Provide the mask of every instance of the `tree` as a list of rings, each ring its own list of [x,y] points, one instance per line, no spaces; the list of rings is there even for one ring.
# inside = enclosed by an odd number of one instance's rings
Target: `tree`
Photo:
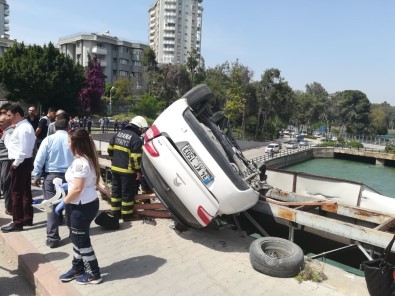
[[[148,117],[149,118],[156,118],[161,109],[165,106],[163,101],[158,101],[155,97],[148,95],[150,94],[145,94],[140,97],[140,98],[134,107],[133,110],[134,113],[137,114]]]
[[[266,70],[262,75],[258,87],[258,105],[257,122],[255,134],[255,138],[257,138],[259,133],[265,135],[265,133],[272,135],[278,131],[284,124],[288,124],[291,119],[295,114],[294,110],[295,108],[295,96],[293,91],[280,75],[281,72],[278,69],[272,68]]]
[[[203,82],[205,84],[210,88],[213,94],[213,110],[217,111],[219,110],[223,110],[226,100],[226,91],[230,84],[230,79],[229,75],[230,71],[230,66],[228,62],[223,63],[212,68],[208,68],[206,71],[206,76]]]
[[[113,97],[117,99],[132,99],[134,92],[135,88],[135,84],[133,80],[129,78],[123,77],[114,81],[114,89],[112,93]]]
[[[51,106],[61,108],[71,112],[78,108],[79,104],[78,97],[84,82],[83,69],[80,65],[76,65],[69,57],[63,54],[50,43],[42,47],[37,45],[25,46],[24,43],[18,43],[9,48],[0,59],[0,82],[8,93],[6,97],[8,100],[15,101],[21,100],[29,104],[37,105],[41,104],[44,110]]]
[[[394,129],[395,119],[395,108],[385,101],[384,102],[380,104],[380,105],[385,113],[385,118],[387,126],[387,129]]]
[[[103,95],[105,88],[105,76],[99,60],[95,57],[92,58],[88,55],[88,66],[85,71],[85,87],[81,91],[80,97],[82,105],[84,111],[89,114],[94,113],[99,113],[100,109],[101,96]]]
[[[236,123],[241,121],[241,134],[244,138],[245,132],[246,104],[250,100],[251,90],[249,87],[249,85],[253,76],[253,72],[247,67],[243,65],[237,60],[233,64],[232,62],[229,74],[230,86],[227,90],[227,100],[224,108],[225,114],[228,118],[230,122]]]
[[[191,85],[188,73],[183,65],[167,64],[159,66],[157,71],[152,71],[148,73],[147,92],[152,96],[164,101],[167,106],[180,97],[190,89]]]
[[[338,100],[340,111],[340,118],[342,119],[342,123],[346,128],[347,130],[357,134],[364,134],[368,127],[369,123],[370,103],[368,99],[364,93],[360,91],[356,90],[346,90],[336,94],[336,100]]]
[[[204,70],[203,68],[199,66],[200,60],[200,53],[199,55],[196,49],[192,49],[191,52],[188,52],[188,56],[186,64],[188,71],[190,75],[190,80],[192,84],[192,86],[194,86],[202,81],[203,81],[204,77],[205,77]]]
[[[155,71],[157,70],[157,66],[158,64],[156,60],[156,55],[154,51],[151,47],[147,47],[143,50],[142,63],[147,68],[148,73],[150,71]]]
[[[382,105],[378,106],[376,104],[371,110],[369,115],[370,123],[370,133],[373,135],[384,135],[388,133],[387,125],[386,120],[386,114],[384,109]]]

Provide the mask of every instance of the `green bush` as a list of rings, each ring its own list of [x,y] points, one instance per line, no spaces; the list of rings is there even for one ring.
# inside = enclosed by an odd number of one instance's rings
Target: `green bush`
[[[327,140],[322,140],[322,142],[316,146],[321,147],[331,147],[335,146],[336,141],[335,143],[335,141]]]
[[[395,153],[395,146],[393,145],[388,145],[386,146],[385,147],[385,152],[390,153]]]
[[[349,141],[347,144],[348,147],[357,148],[362,148],[364,147],[363,144],[357,141]]]
[[[311,135],[310,135],[303,136],[307,139],[317,139],[315,136]]]

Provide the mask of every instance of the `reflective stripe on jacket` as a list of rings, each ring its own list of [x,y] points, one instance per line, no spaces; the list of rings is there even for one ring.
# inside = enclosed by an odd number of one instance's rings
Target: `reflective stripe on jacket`
[[[112,163],[111,170],[115,172],[121,173],[130,174],[141,171],[141,166],[140,166],[142,155],[142,142],[140,137],[133,131],[129,129],[124,129],[116,134],[111,140],[107,150],[109,155],[112,159]]]

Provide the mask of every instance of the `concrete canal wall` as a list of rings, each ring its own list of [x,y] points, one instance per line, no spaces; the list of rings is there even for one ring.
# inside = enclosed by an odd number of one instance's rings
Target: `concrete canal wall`
[[[334,148],[318,147],[312,147],[314,148],[299,150],[292,153],[280,154],[272,158],[265,160],[267,167],[274,168],[280,168],[306,161],[307,160],[315,158],[334,158]]]

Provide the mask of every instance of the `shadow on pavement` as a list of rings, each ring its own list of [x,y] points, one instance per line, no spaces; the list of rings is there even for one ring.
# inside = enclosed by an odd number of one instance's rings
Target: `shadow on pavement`
[[[145,255],[126,259],[122,261],[112,263],[112,264],[101,268],[101,272],[103,277],[105,281],[111,281],[132,278],[142,277],[153,273],[157,271],[159,267],[165,264],[167,260],[157,257],[149,255]]]
[[[177,234],[182,238],[187,240],[191,240],[196,243],[206,246],[208,248],[222,252],[230,252],[245,253],[249,252],[249,247],[251,243],[254,239],[248,236],[244,233],[239,232],[228,228],[223,229],[219,229],[212,225],[210,225],[205,228],[199,229],[194,229],[192,228],[187,231]]]

